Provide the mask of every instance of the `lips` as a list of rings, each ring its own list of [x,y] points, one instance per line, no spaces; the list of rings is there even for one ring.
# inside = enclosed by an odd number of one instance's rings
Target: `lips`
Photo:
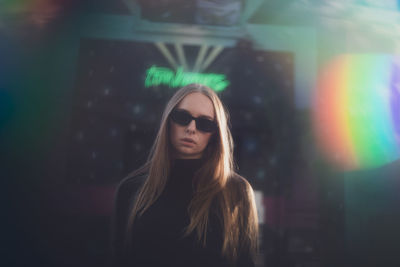
[[[184,142],[195,144],[197,143],[192,139],[190,138],[182,138],[181,140]]]

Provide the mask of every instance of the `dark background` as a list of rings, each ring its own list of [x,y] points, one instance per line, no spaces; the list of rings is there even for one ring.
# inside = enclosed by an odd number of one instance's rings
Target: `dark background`
[[[144,162],[153,140],[164,105],[176,89],[165,86],[144,88],[145,70],[152,65],[170,67],[152,43],[124,40],[113,40],[83,37],[76,42],[71,36],[83,29],[92,14],[129,15],[132,11],[121,1],[49,1],[33,10],[22,4],[0,6],[0,147],[3,214],[2,222],[4,266],[108,266],[109,225],[116,183]],[[290,51],[258,50],[250,38],[241,38],[234,47],[225,48],[206,72],[224,73],[231,84],[220,96],[230,111],[231,127],[235,142],[235,156],[239,173],[247,178],[255,190],[263,192],[265,214],[261,234],[260,266],[292,267],[303,266],[399,266],[397,247],[400,219],[398,191],[400,167],[398,161],[372,170],[341,171],[325,162],[316,147],[310,120],[311,107],[296,108],[294,88],[296,56]],[[202,23],[211,26],[238,26],[234,16],[216,19],[207,9],[196,13],[195,1],[140,1],[143,19],[154,22],[191,24]],[[294,1],[266,1],[248,22],[273,25],[317,25],[317,20],[306,14],[302,20],[291,20],[285,11]],[[317,53],[321,62],[328,53],[321,44],[340,37],[319,32]],[[194,60],[198,46],[187,47],[187,59]]]

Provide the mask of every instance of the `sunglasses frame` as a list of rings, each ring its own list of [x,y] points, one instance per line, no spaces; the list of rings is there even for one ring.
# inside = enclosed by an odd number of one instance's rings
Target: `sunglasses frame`
[[[202,132],[209,133],[215,133],[218,128],[218,126],[216,122],[207,118],[201,116],[196,118],[192,116],[189,112],[183,109],[173,109],[170,114],[170,116],[171,120],[177,124],[182,126],[186,126],[189,125],[194,119],[195,123],[196,129]],[[190,119],[186,124],[182,121],[177,120],[176,115],[178,112],[187,116],[187,119]],[[200,122],[202,121],[206,121],[206,123],[210,123],[210,125],[211,129],[207,130],[200,125],[204,125]]]

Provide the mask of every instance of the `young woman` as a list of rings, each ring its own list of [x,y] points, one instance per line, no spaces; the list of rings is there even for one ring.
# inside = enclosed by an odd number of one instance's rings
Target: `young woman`
[[[230,266],[254,266],[254,258],[257,247],[258,223],[253,191],[249,183],[245,179],[234,172],[232,155],[233,143],[227,120],[227,115],[219,98],[210,88],[197,84],[191,84],[180,89],[172,96],[163,113],[160,127],[146,164],[123,180],[118,187],[115,203],[115,210],[113,220],[113,230],[114,266],[182,266],[189,267],[198,266],[217,267]]]

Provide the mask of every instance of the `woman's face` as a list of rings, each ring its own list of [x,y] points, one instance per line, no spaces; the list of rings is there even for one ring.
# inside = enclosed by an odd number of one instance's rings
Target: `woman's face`
[[[178,124],[170,119],[170,141],[173,147],[175,155],[175,158],[186,159],[193,159],[200,158],[208,143],[212,133],[200,131],[196,128],[196,123],[193,119],[188,125],[184,126]],[[189,94],[182,99],[175,109],[180,110],[184,110],[196,118],[203,117],[213,120],[215,115],[213,105],[210,99],[202,93],[195,92]]]

